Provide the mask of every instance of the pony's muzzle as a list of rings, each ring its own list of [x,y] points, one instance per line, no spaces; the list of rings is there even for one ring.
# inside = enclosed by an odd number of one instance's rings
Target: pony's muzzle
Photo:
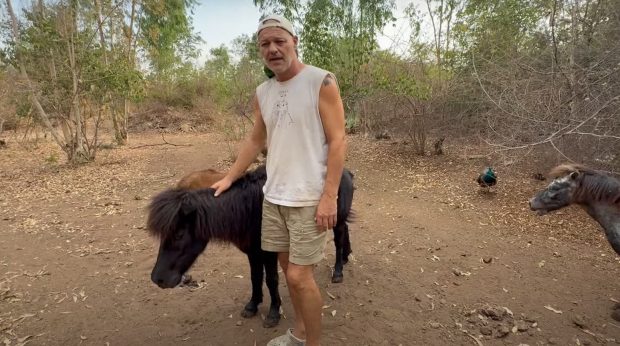
[[[151,278],[152,282],[156,284],[159,287],[165,289],[170,288],[174,288],[180,285],[183,281],[182,276],[171,273],[168,275],[163,275],[155,271],[151,272]]]
[[[546,209],[538,207],[535,198],[533,198],[528,201],[530,209],[530,210],[538,212],[537,213],[537,215],[543,215],[547,214],[548,211]]]

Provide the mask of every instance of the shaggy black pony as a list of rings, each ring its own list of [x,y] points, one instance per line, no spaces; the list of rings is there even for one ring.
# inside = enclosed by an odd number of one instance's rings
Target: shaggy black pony
[[[183,276],[206,247],[209,242],[217,242],[233,244],[248,256],[251,270],[252,296],[242,312],[242,316],[248,318],[255,315],[263,298],[262,290],[263,274],[271,297],[271,305],[263,325],[268,328],[277,325],[280,318],[279,312],[281,301],[278,290],[277,253],[263,251],[260,246],[263,192],[262,188],[266,180],[266,168],[262,166],[247,173],[233,184],[228,191],[216,198],[213,196],[214,190],[209,188],[196,190],[178,189],[169,189],[155,196],[148,208],[147,228],[151,234],[157,236],[160,240],[159,254],[151,275],[152,281],[162,288],[171,288],[177,286],[182,280]],[[350,217],[353,194],[353,174],[345,169],[342,176],[338,194],[337,224],[334,228],[334,240],[336,247],[336,262],[332,282],[341,282],[343,277],[342,270],[351,251],[347,221]]]

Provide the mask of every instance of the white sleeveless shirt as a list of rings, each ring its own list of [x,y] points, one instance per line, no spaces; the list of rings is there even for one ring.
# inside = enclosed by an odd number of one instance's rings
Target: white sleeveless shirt
[[[265,199],[274,204],[293,207],[311,206],[318,205],[324,186],[327,167],[327,158],[328,148],[319,111],[319,93],[324,78],[331,72],[306,64],[297,75],[287,81],[279,82],[273,77],[257,87],[256,93],[262,117],[266,125],[268,154],[266,162],[267,179],[263,188]]]

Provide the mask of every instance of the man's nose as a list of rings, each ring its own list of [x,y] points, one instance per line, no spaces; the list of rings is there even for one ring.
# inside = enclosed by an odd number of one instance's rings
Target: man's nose
[[[275,44],[270,44],[268,48],[268,52],[271,54],[276,54],[278,52],[277,47]]]

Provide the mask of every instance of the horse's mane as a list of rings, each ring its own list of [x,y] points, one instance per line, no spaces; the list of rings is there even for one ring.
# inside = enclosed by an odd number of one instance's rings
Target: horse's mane
[[[184,222],[188,223],[194,230],[197,237],[204,240],[212,241],[216,240],[233,243],[243,248],[249,237],[242,236],[243,232],[250,232],[253,228],[260,227],[263,194],[262,187],[266,179],[266,172],[264,166],[248,172],[240,178],[226,191],[216,198],[213,194],[215,189],[208,188],[204,189],[192,190],[173,188],[164,191],[154,197],[148,208],[147,230],[153,235],[163,239],[173,235]]]
[[[576,199],[584,201],[597,201],[608,202],[612,204],[620,205],[620,182],[612,176],[579,164],[562,164],[552,169],[548,176],[555,178],[566,176],[574,172],[578,173],[577,179],[579,188],[576,192]]]
[[[562,164],[555,167],[550,171],[549,176],[552,178],[557,178],[561,177],[566,176],[574,172],[581,173],[598,173],[598,172],[583,165],[571,163]]]

